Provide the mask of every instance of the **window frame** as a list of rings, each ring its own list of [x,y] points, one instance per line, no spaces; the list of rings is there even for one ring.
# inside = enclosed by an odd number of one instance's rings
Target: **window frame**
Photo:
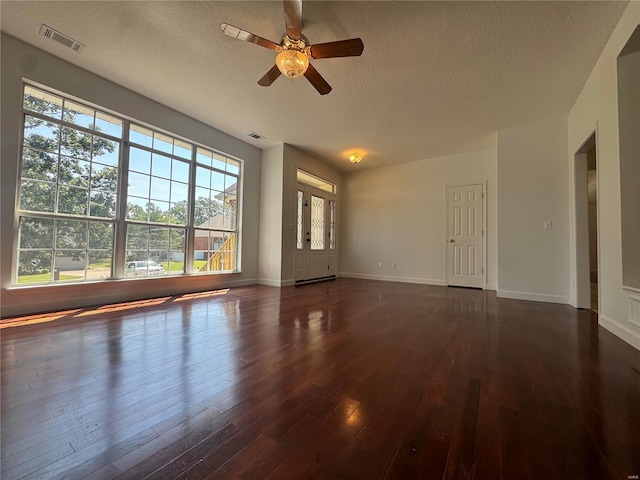
[[[11,288],[29,288],[126,280],[133,280],[126,275],[127,251],[127,232],[130,225],[156,226],[169,229],[183,230],[182,250],[184,254],[183,271],[172,274],[135,277],[145,279],[174,278],[184,275],[211,275],[241,273],[241,239],[242,193],[244,174],[244,160],[183,137],[73,96],[25,79],[22,83],[17,177],[14,208],[15,222],[12,259]],[[51,270],[49,281],[29,283],[19,283],[20,257],[23,250],[20,226],[23,218],[48,219],[56,226],[60,220],[72,220],[86,222],[88,230],[92,221],[111,225],[111,265],[109,278],[87,279],[91,249],[88,242],[83,246],[86,257],[83,280],[64,281],[56,280],[54,259],[58,248],[55,242],[56,230],[51,235]],[[197,154],[200,148],[232,161],[237,168],[237,173],[226,172],[212,166],[212,170],[225,175],[232,174],[236,181],[235,216],[235,226],[224,230],[235,235],[233,270],[197,271],[194,267],[195,204]],[[57,208],[59,191],[61,185],[59,169],[62,154],[61,132],[63,128],[71,128],[83,134],[100,136],[118,145],[114,216],[108,218],[91,216],[91,175],[94,159],[91,151],[88,163],[89,172],[87,190],[88,205],[84,215],[59,213]],[[132,147],[167,157],[173,162],[177,160],[187,165],[187,182],[174,180],[186,188],[186,223],[152,222],[147,216],[147,222],[127,218],[129,193],[130,158]],[[55,192],[53,210],[48,212],[27,210],[22,208],[24,154],[29,145],[25,145],[28,117],[55,125],[58,131],[57,150],[51,154],[56,157],[56,169],[54,185]],[[24,103],[29,88],[61,100],[59,117],[50,116],[30,109]],[[137,126],[150,130],[159,136],[172,139],[173,145],[171,153],[149,147],[131,140],[131,129]],[[65,101],[72,105],[69,111],[78,106],[93,111],[91,128],[65,120]],[[97,129],[98,114],[122,121],[121,138]],[[183,148],[188,145],[192,149],[189,158],[180,155],[176,147]],[[168,189],[167,194],[168,213],[173,205]],[[170,169],[168,181],[171,189],[173,182]],[[150,192],[148,200],[149,204],[154,200]],[[149,181],[154,177],[150,166]],[[169,262],[173,250],[168,250]]]
[[[204,168],[208,170],[212,179],[214,174],[218,174],[235,178],[235,200],[236,204],[234,212],[235,218],[234,224],[235,228],[215,227],[204,227],[200,225],[196,225],[195,219],[196,215],[195,211],[190,215],[193,221],[191,238],[193,238],[194,245],[190,251],[194,257],[196,253],[195,244],[197,236],[196,231],[218,232],[223,234],[224,240],[218,250],[223,258],[226,257],[227,250],[220,250],[230,238],[224,236],[224,234],[228,234],[233,237],[234,246],[232,263],[233,263],[232,269],[219,270],[222,272],[229,272],[240,271],[240,263],[241,259],[240,250],[241,200],[243,170],[244,164],[241,160],[219,152],[207,147],[198,146],[194,149],[193,188],[193,200],[191,204],[192,209],[195,209],[197,200],[195,193],[198,187],[197,178],[197,171],[198,167]],[[203,164],[197,160],[200,150],[208,151],[212,156],[212,161],[210,165]],[[223,199],[226,197],[226,193],[233,185],[227,187],[225,182],[221,191],[214,189],[210,179],[209,193],[216,192],[223,195]],[[223,156],[225,159],[225,170],[215,166],[213,159],[213,155]],[[226,169],[229,160],[237,163],[238,173],[231,172]],[[206,270],[200,270],[192,273],[204,274],[211,273]],[[195,257],[191,259],[190,265],[194,266]],[[223,200],[223,215],[225,211]],[[207,238],[211,239],[211,235]]]

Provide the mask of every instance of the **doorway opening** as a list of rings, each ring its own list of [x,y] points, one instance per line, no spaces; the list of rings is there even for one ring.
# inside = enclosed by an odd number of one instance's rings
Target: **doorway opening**
[[[574,155],[575,204],[576,220],[576,269],[577,273],[576,292],[576,306],[598,312],[599,308],[599,250],[598,185],[596,132],[594,131]]]

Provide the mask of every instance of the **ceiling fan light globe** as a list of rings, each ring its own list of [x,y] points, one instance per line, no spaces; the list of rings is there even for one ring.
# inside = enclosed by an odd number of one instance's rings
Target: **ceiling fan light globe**
[[[276,64],[281,73],[287,77],[292,79],[303,75],[306,71],[308,69],[309,63],[308,57],[302,52],[295,50],[283,50],[276,58]]]

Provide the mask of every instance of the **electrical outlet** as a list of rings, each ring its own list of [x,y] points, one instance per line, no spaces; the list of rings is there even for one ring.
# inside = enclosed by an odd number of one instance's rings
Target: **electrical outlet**
[[[545,230],[549,230],[552,229],[552,221],[550,220],[546,220],[544,223],[544,228]]]
[[[379,269],[380,268],[383,268],[383,262],[380,261],[378,264]]]

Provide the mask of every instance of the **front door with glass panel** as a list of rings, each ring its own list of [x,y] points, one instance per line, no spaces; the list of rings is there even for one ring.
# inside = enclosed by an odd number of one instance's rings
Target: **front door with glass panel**
[[[320,279],[335,276],[336,272],[336,249],[335,228],[336,206],[335,196],[322,190],[306,185],[298,183],[297,194],[297,218],[295,272],[295,281],[300,282]]]

